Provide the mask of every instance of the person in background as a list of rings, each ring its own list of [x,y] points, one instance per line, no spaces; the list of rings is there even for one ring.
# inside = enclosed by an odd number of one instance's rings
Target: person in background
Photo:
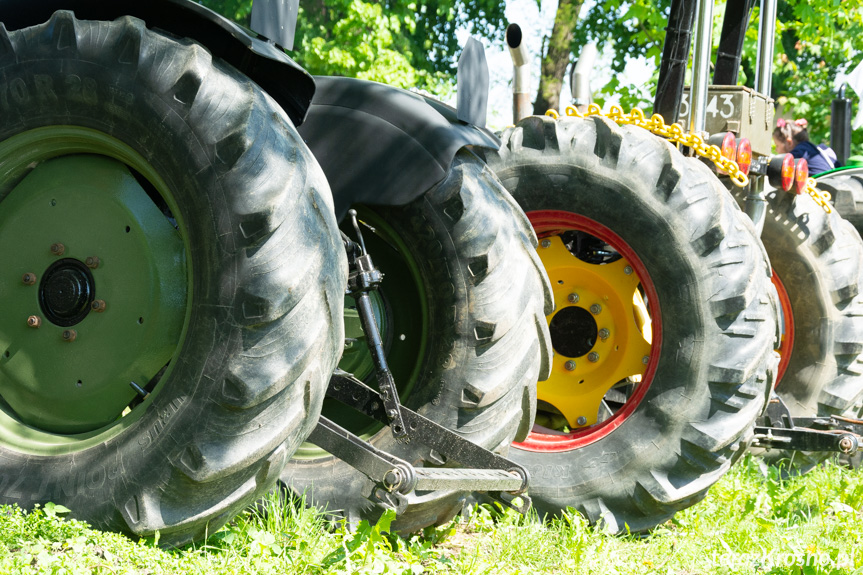
[[[809,122],[805,119],[798,119],[790,122],[780,117],[773,133],[773,137],[777,153],[781,154],[790,153],[796,158],[803,158],[807,160],[810,175],[815,175],[837,167],[837,157],[834,151],[826,145],[815,146],[810,142],[807,127]]]

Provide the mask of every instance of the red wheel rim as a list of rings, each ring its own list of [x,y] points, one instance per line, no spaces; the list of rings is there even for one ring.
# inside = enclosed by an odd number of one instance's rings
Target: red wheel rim
[[[790,362],[794,343],[795,333],[794,318],[789,296],[779,275],[773,269],[772,274],[772,282],[778,293],[781,308],[783,329],[780,346],[778,350],[780,357],[780,362],[778,367],[776,381],[774,385],[774,389],[778,387],[785,373]]]
[[[512,444],[519,449],[537,452],[561,452],[580,448],[600,440],[622,425],[635,411],[647,393],[654,379],[660,355],[662,340],[661,314],[657,292],[648,271],[633,249],[619,236],[603,225],[589,218],[569,212],[549,210],[527,212],[527,215],[538,237],[542,238],[571,230],[586,232],[610,245],[627,260],[637,274],[651,311],[652,343],[648,363],[641,382],[623,406],[608,419],[590,427],[567,433],[544,433],[535,427],[524,441]]]

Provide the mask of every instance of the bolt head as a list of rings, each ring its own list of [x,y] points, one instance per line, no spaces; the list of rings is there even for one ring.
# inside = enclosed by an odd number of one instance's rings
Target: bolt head
[[[62,338],[64,341],[71,342],[75,341],[77,337],[77,330],[69,329],[68,330],[64,330],[62,334]]]
[[[31,273],[25,273],[22,277],[22,282],[26,285],[33,285],[35,284],[37,280],[37,276],[35,274]]]
[[[106,308],[106,304],[104,300],[96,299],[91,304],[91,310],[98,313],[104,312]]]
[[[576,293],[572,293],[568,295],[568,301],[573,304],[578,303],[579,299],[579,295]]]
[[[57,256],[62,256],[65,252],[65,246],[61,243],[53,243],[50,248],[51,253]]]
[[[564,367],[566,370],[571,371],[575,370],[576,366],[575,362],[571,360],[569,360],[565,362]]]
[[[579,416],[576,421],[577,425],[582,426],[586,425],[587,421],[586,417],[582,416]]]
[[[610,335],[609,329],[603,328],[599,330],[598,334],[601,340],[606,340]]]
[[[85,263],[86,266],[91,269],[95,269],[99,267],[100,261],[101,260],[97,257],[95,256],[91,256],[86,258]]]
[[[540,243],[541,247],[545,248],[549,248],[551,245],[551,241],[547,239],[543,239]]]
[[[632,267],[627,265],[627,266],[624,267],[624,272],[626,275],[630,275],[634,272],[633,271]]]
[[[849,452],[853,447],[853,441],[849,438],[845,437],[840,440],[839,445],[840,449],[844,452]]]
[[[32,315],[27,318],[27,324],[29,327],[36,328],[40,327],[42,319],[38,316]]]
[[[590,307],[590,312],[595,315],[597,315],[601,313],[602,309],[601,305],[597,304],[592,304]]]
[[[642,360],[643,364],[647,365],[648,364],[650,359],[649,356],[643,356]]]
[[[600,358],[599,354],[595,352],[590,352],[588,355],[588,360],[593,363],[597,362]]]

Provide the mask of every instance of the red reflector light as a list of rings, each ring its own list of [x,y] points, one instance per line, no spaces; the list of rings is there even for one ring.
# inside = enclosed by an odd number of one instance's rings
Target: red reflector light
[[[751,142],[746,138],[742,138],[737,145],[736,158],[739,169],[746,175],[748,175],[750,170],[752,157]]]
[[[797,194],[801,194],[805,190],[808,179],[808,163],[806,159],[802,158],[797,161],[795,169],[795,181],[797,190]]]
[[[794,157],[790,154],[785,154],[783,158],[781,169],[781,186],[782,190],[787,192],[791,190],[795,181],[795,166]]]
[[[720,148],[722,156],[729,160],[734,161],[736,156],[736,140],[734,134],[731,132],[727,132],[724,137]]]

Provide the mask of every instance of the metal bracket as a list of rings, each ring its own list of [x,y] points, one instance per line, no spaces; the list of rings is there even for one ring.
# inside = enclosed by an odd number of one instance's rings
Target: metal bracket
[[[793,417],[787,407],[778,396],[773,395],[770,400],[764,415],[758,421],[752,446],[768,449],[774,448],[801,451],[824,451],[851,454],[863,449],[863,421],[837,416],[815,417]]]

